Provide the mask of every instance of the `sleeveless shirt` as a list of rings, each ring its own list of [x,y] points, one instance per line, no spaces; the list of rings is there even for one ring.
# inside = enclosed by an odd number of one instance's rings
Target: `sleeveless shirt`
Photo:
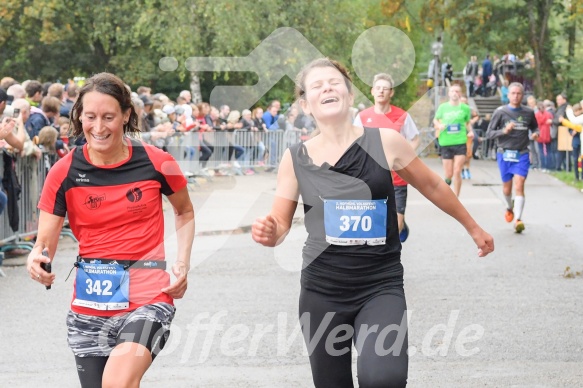
[[[308,235],[302,252],[303,264],[301,283],[303,288],[329,295],[345,294],[346,292],[379,290],[403,286],[403,268],[400,261],[401,244],[399,239],[394,191],[391,174],[384,151],[378,128],[365,128],[363,134],[347,149],[333,167],[326,162],[321,166],[314,165],[304,144],[300,143],[290,147],[293,165],[304,207],[305,225]],[[387,200],[386,215],[386,242],[381,245],[332,245],[326,242],[324,219],[324,199],[345,200]]]

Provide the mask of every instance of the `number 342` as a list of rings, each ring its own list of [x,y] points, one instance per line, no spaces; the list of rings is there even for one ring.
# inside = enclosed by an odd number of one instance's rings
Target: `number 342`
[[[112,295],[111,289],[112,287],[112,282],[109,280],[102,280],[104,281],[97,280],[93,281],[92,279],[86,279],[87,288],[86,290],[87,294],[92,294],[110,296]]]

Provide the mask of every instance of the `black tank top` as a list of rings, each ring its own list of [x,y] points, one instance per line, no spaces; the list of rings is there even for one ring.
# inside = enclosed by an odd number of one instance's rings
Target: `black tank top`
[[[403,268],[400,261],[401,244],[399,239],[394,191],[391,174],[387,163],[378,128],[366,128],[363,133],[345,152],[334,166],[325,163],[321,166],[314,165],[303,142],[290,147],[295,173],[304,205],[305,224],[308,235],[303,251],[302,287],[329,295],[336,295],[360,290],[366,292],[403,285]],[[381,245],[331,245],[326,240],[324,221],[324,199],[347,200],[387,200],[386,219],[386,242]]]

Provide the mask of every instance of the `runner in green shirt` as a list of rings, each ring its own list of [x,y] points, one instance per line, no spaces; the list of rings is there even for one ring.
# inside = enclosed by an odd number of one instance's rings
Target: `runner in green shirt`
[[[445,180],[450,185],[453,178],[453,192],[459,197],[462,181],[461,172],[466,159],[467,148],[466,144],[468,137],[472,139],[473,135],[470,123],[471,113],[468,105],[461,103],[460,99],[461,95],[461,87],[458,85],[452,85],[449,89],[449,101],[440,105],[433,121],[434,122],[435,134],[438,139],[441,150],[441,156],[444,170]]]

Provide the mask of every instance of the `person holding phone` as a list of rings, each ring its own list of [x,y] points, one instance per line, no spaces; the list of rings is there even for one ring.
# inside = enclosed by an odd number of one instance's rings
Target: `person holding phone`
[[[13,131],[17,124],[15,119],[11,117],[4,117],[1,122],[0,125],[0,139],[5,139],[9,134],[13,133]]]
[[[18,108],[14,108],[12,117],[3,117],[0,123],[0,139],[6,142],[11,147],[20,151],[24,148],[24,143],[26,139],[26,134],[24,129],[24,125],[20,111]]]
[[[71,308],[67,316],[68,342],[74,354],[81,387],[122,386],[139,386],[142,377],[166,342],[175,313],[174,300],[183,297],[188,285],[187,277],[194,234],[194,210],[186,187],[187,183],[178,165],[171,155],[134,138],[139,133],[138,116],[132,103],[131,95],[124,82],[113,74],[101,73],[89,78],[82,88],[71,112],[73,136],[85,135],[86,145],[76,147],[49,170],[38,206],[40,213],[36,242],[28,257],[27,268],[31,279],[45,286],[53,284],[56,275],[42,269],[40,264],[51,262],[57,250],[60,232],[66,215],[73,233],[79,241],[79,255],[74,263],[76,274]],[[172,282],[166,268],[162,195],[167,197],[174,210],[177,245],[177,256],[172,267],[176,280]]]

